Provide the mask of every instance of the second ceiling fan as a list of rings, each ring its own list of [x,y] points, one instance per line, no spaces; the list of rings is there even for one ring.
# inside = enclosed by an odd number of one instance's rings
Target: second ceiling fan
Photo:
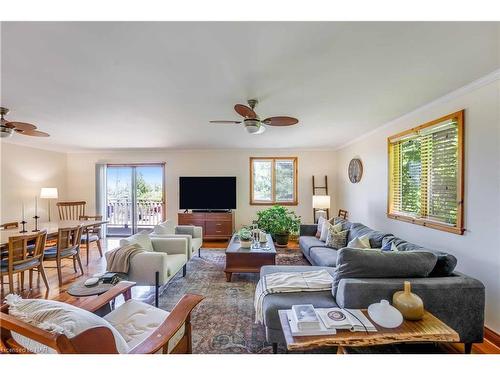
[[[235,111],[244,118],[242,121],[222,120],[213,120],[209,123],[216,124],[243,124],[248,133],[253,134],[261,134],[266,130],[265,125],[272,126],[288,126],[297,124],[299,120],[295,118],[287,116],[281,116],[269,117],[262,120],[254,110],[255,106],[258,104],[258,100],[254,99],[250,99],[248,102],[248,106],[241,104],[236,104],[234,107]]]

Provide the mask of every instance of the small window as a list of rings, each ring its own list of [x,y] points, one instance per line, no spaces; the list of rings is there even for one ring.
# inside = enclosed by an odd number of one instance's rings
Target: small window
[[[275,204],[288,205],[297,205],[297,157],[282,157],[276,158],[252,157],[250,160],[250,205],[271,205]]]
[[[463,141],[464,111],[460,111],[395,135],[388,138],[389,158],[389,186],[388,217],[463,235]]]

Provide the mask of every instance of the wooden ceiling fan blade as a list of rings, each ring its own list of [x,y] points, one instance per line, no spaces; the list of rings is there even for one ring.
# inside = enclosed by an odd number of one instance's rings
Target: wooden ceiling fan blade
[[[245,118],[253,119],[257,118],[257,114],[249,107],[245,105],[241,104],[236,104],[234,107],[235,111],[240,115]]]
[[[262,121],[264,123],[267,125],[272,126],[288,126],[298,124],[299,120],[295,118],[287,116],[276,116],[274,117],[269,117]]]
[[[27,123],[21,122],[7,122],[6,126],[8,127],[15,128],[13,129],[25,132],[23,131],[32,131],[38,128],[35,125]]]
[[[241,122],[241,121],[223,120],[212,120],[208,122],[214,124],[240,124]]]
[[[24,131],[22,130],[18,130],[16,127],[15,131],[19,134],[37,137],[48,137],[50,136],[48,133],[37,130],[28,130]]]

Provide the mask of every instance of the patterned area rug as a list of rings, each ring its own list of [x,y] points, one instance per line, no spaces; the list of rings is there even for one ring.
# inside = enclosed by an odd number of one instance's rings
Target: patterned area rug
[[[224,271],[225,261],[225,254],[223,249],[202,249],[201,258],[195,256],[188,262],[186,278],[179,274],[170,282],[160,296],[159,304],[162,309],[171,310],[175,304],[184,294],[189,293],[199,294],[205,296],[205,300],[195,309],[192,316],[193,334],[193,353],[210,353],[214,354],[241,353],[272,353],[272,348],[270,344],[265,342],[265,331],[262,325],[254,323],[254,313],[253,300],[258,274],[233,274],[231,283],[226,282]],[[286,250],[278,249],[277,260],[277,265],[304,265],[309,264],[302,256],[298,250]]]

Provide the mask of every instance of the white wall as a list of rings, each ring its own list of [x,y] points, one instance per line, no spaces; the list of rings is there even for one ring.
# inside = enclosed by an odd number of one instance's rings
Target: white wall
[[[376,131],[338,151],[335,201],[338,206],[348,210],[352,221],[361,222],[375,229],[386,231],[420,245],[450,252],[458,258],[457,269],[482,281],[486,286],[486,326],[500,333],[500,118],[499,114],[500,102],[500,84],[498,73],[494,81],[478,87],[477,82],[392,122]],[[465,108],[465,226],[467,230],[462,236],[386,218],[387,192],[387,137],[407,129]],[[355,157],[359,157],[364,165],[364,176],[359,184],[350,184],[347,175],[348,162]]]
[[[34,208],[34,196],[40,196],[40,187],[57,187],[61,199],[65,199],[66,189],[66,154],[57,152],[43,150],[2,142],[0,146],[1,152],[0,173],[1,187],[0,194],[1,198],[0,215],[0,222],[21,221],[21,207],[24,200],[26,212],[27,221],[33,224]],[[38,199],[38,205],[39,209],[38,213],[42,221],[47,221],[47,207],[48,201]],[[51,203],[51,214],[53,218],[57,217],[54,199]]]
[[[303,222],[312,223],[312,178],[313,174],[322,181],[324,175],[328,175],[332,188],[335,169],[335,155],[333,151],[262,150],[255,151],[245,150],[219,150],[191,151],[183,150],[181,151],[168,151],[142,152],[138,151],[95,153],[78,153],[68,154],[68,199],[82,199],[88,201],[88,213],[95,211],[95,162],[125,163],[140,162],[166,162],[167,217],[177,221],[178,205],[178,180],[180,176],[237,176],[237,209],[235,213],[236,228],[249,223],[257,217],[255,213],[264,206],[249,206],[249,156],[298,156],[298,195],[299,205],[289,207],[303,217]]]

